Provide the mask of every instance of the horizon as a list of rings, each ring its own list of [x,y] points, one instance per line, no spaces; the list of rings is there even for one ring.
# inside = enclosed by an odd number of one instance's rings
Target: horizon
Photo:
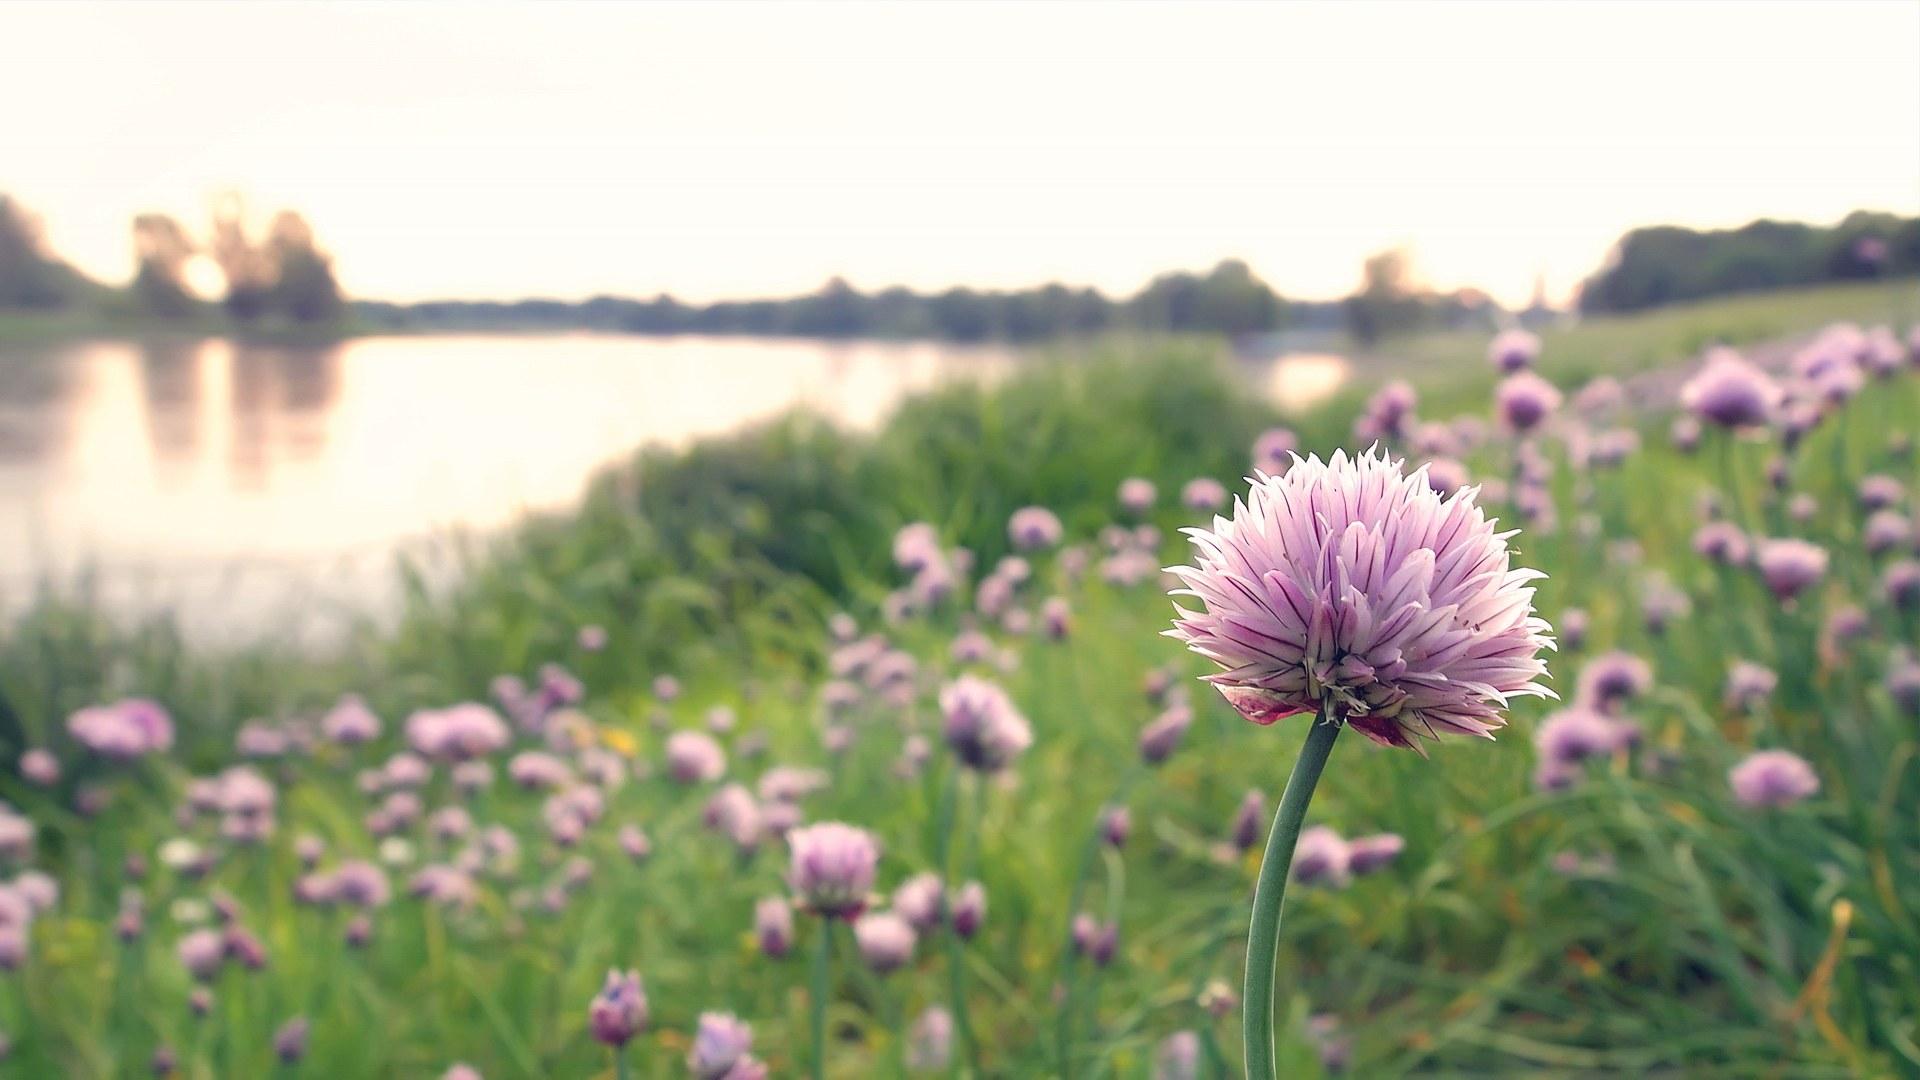
[[[219,192],[242,191],[256,217],[291,208],[311,221],[350,297],[397,302],[669,295],[690,303],[806,295],[837,276],[861,291],[1017,290],[1055,282],[1126,297],[1160,274],[1241,258],[1281,296],[1314,303],[1350,293],[1367,254],[1404,247],[1424,283],[1439,291],[1478,288],[1510,308],[1529,302],[1537,279],[1559,306],[1632,227],[1730,228],[1761,218],[1829,224],[1858,209],[1920,215],[1920,5],[1798,4],[1743,11],[1734,25],[1717,5],[1418,8],[1230,7],[1108,9],[1096,26],[1081,5],[1034,9],[819,7],[688,8],[466,8],[453,35],[432,10],[279,5],[263,8],[27,4],[6,9],[12,37],[35,53],[0,70],[0,94],[45,104],[0,117],[0,139],[15,160],[0,186],[43,220],[50,247],[91,278],[117,283],[131,276],[133,214],[169,212],[198,235]],[[1434,36],[1461,40],[1443,59]]]

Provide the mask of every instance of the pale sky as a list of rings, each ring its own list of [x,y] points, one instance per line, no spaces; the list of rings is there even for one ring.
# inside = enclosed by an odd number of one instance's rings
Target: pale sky
[[[308,216],[352,295],[396,299],[672,293],[693,300],[800,293],[839,273],[862,287],[1024,286],[1055,279],[1129,293],[1157,272],[1241,256],[1285,295],[1325,298],[1349,291],[1368,252],[1403,244],[1436,286],[1481,285],[1507,301],[1524,302],[1539,274],[1558,297],[1594,268],[1622,230],[1645,223],[1729,226],[1762,216],[1830,222],[1859,207],[1920,214],[1920,2],[1514,4],[753,6],[7,4],[0,7],[0,185],[42,215],[54,246],[88,272],[119,281],[132,273],[128,221],[139,210],[172,211],[200,230],[215,192],[241,189],[260,213],[286,205]]]

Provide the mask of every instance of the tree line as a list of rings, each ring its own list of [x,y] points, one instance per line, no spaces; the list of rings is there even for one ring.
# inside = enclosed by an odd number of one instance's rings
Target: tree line
[[[134,217],[131,229],[135,268],[131,283],[121,291],[90,281],[59,258],[46,243],[40,220],[11,198],[0,193],[0,310],[59,310],[93,306],[110,315],[134,314],[156,320],[181,320],[221,313],[241,328],[267,324],[322,326],[339,323],[348,312],[329,257],[318,246],[312,229],[300,215],[287,209],[273,215],[264,233],[257,235],[247,225],[245,207],[236,196],[219,200],[204,236],[197,237],[175,217],[151,212]],[[205,255],[217,269],[220,283],[218,297],[202,297],[189,282],[192,263]]]
[[[166,214],[141,214],[132,223],[135,276],[123,290],[92,282],[59,259],[46,245],[39,221],[16,202],[0,194],[0,311],[89,307],[161,321],[222,315],[237,328],[284,325],[352,330],[584,330],[655,335],[692,334],[1026,342],[1121,331],[1217,334],[1240,338],[1282,330],[1345,331],[1363,344],[1426,329],[1490,329],[1510,316],[1476,289],[1437,292],[1415,281],[1404,251],[1385,251],[1366,260],[1360,288],[1342,301],[1285,299],[1238,259],[1224,260],[1208,271],[1163,273],[1131,296],[1112,298],[1093,288],[1053,284],[1018,290],[951,289],[925,293],[899,287],[864,292],[838,277],[813,293],[789,298],[689,303],[671,296],[499,301],[441,300],[407,304],[343,299],[328,256],[301,215],[283,210],[256,236],[237,196],[220,200],[202,236]],[[1859,211],[1833,227],[1761,220],[1733,230],[1704,231],[1668,226],[1634,229],[1619,241],[1603,267],[1580,287],[1578,308],[1585,313],[1624,312],[1722,294],[1920,271],[1920,220]],[[203,296],[191,286],[191,268],[202,258],[218,269],[219,296]],[[1539,300],[1521,318],[1551,314]]]
[[[1736,229],[1702,231],[1671,226],[1635,229],[1622,238],[1601,270],[1583,284],[1579,296],[1579,310],[1588,313],[1619,313],[1726,294],[1869,278],[1920,273],[1920,219],[1861,211],[1830,227],[1761,219]]]

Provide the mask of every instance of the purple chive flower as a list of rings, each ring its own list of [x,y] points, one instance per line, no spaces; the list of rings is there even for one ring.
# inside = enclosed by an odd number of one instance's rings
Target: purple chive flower
[[[726,755],[718,742],[704,732],[689,730],[675,731],[666,741],[665,754],[669,773],[675,781],[685,784],[710,782],[719,779],[726,771]]]
[[[1100,817],[1099,827],[1102,838],[1107,844],[1115,848],[1123,848],[1132,833],[1132,818],[1129,810],[1125,805],[1108,808]]]
[[[925,522],[914,522],[900,528],[895,534],[892,550],[895,563],[902,571],[913,574],[944,560],[938,535],[933,526]]]
[[[1347,846],[1349,872],[1356,876],[1366,875],[1382,869],[1397,859],[1405,848],[1405,839],[1396,833],[1381,833],[1352,839]]]
[[[1451,496],[1469,484],[1470,476],[1465,466],[1457,460],[1450,458],[1437,458],[1428,462],[1425,468],[1425,475],[1429,486],[1434,492],[1443,497]]]
[[[1622,722],[1589,707],[1576,705],[1552,714],[1542,722],[1535,734],[1536,749],[1544,761],[1564,765],[1576,764],[1597,757],[1607,756],[1624,747],[1626,739]]]
[[[951,905],[950,916],[954,933],[964,940],[972,938],[982,926],[987,911],[987,899],[983,884],[977,881],[968,881],[956,892]]]
[[[1537,362],[1541,347],[1540,339],[1532,333],[1523,329],[1514,328],[1503,332],[1494,338],[1489,347],[1489,360],[1496,369],[1503,374],[1513,374],[1530,368]]]
[[[1920,606],[1920,560],[1904,559],[1889,564],[1880,575],[1880,590],[1885,603],[1898,610],[1910,610]]]
[[[648,1003],[641,980],[635,971],[622,972],[609,970],[602,988],[589,1005],[589,1027],[594,1039],[616,1049],[622,1048],[646,1027],[649,1016]]]
[[[1259,481],[1231,520],[1218,520],[1215,531],[1187,529],[1201,555],[1196,566],[1172,569],[1204,610],[1181,609],[1169,634],[1225,670],[1207,678],[1242,714],[1259,725],[1320,708],[1381,745],[1415,748],[1414,737],[1452,734],[1488,737],[1505,722],[1501,712],[1515,695],[1552,696],[1537,680],[1546,673],[1538,651],[1552,647],[1548,625],[1533,614],[1531,582],[1540,572],[1509,566],[1508,536],[1487,520],[1466,489],[1443,501],[1420,472],[1405,475],[1399,463],[1371,451],[1351,459],[1340,451],[1327,464],[1308,457],[1283,476]]]
[[[419,710],[409,716],[404,725],[405,736],[411,749],[426,758],[459,761],[487,756],[504,748],[511,740],[511,733],[505,721],[492,708],[476,703],[462,703],[443,709]]]
[[[1403,380],[1395,380],[1378,389],[1367,401],[1362,416],[1355,424],[1356,434],[1366,439],[1398,438],[1405,434],[1412,422],[1417,405],[1417,395],[1412,386]]]
[[[298,1064],[306,1055],[310,1031],[309,1021],[304,1017],[296,1016],[283,1024],[273,1035],[273,1045],[276,1058],[284,1065]]]
[[[678,699],[681,693],[681,685],[678,679],[669,674],[662,674],[652,679],[651,688],[653,696],[662,703],[670,703]]]
[[[1911,544],[1914,536],[1911,523],[1906,516],[1892,509],[1874,511],[1867,519],[1862,530],[1862,544],[1869,555],[1881,555]]]
[[[1699,419],[1725,428],[1751,428],[1767,424],[1781,405],[1782,393],[1778,383],[1728,348],[1715,348],[1709,352],[1703,368],[1682,386],[1680,395],[1683,408]]]
[[[1725,694],[1728,704],[1734,708],[1747,709],[1763,703],[1771,696],[1778,684],[1778,676],[1773,670],[1749,661],[1738,661],[1729,669],[1726,681]]]
[[[1920,713],[1920,661],[1909,649],[1901,648],[1893,651],[1889,658],[1883,684],[1889,695],[1900,708],[1910,714]]]
[[[322,719],[321,730],[324,737],[330,741],[342,745],[358,745],[373,741],[380,735],[381,722],[360,697],[350,694],[342,697]]]
[[[773,896],[760,899],[755,906],[755,935],[762,953],[770,958],[777,959],[785,957],[791,951],[794,933],[792,909],[784,897]]]
[[[84,708],[69,716],[68,729],[77,742],[99,756],[122,761],[171,750],[174,739],[174,728],[170,717],[162,707],[147,699],[130,698],[108,705]]]
[[[1172,1033],[1162,1040],[1156,1051],[1153,1080],[1195,1080],[1199,1073],[1201,1046],[1199,1036],[1192,1030],[1183,1030]]]
[[[379,866],[366,861],[350,861],[340,865],[332,875],[335,895],[341,903],[364,908],[375,908],[383,906],[388,902],[391,892],[387,876]]]
[[[1799,802],[1818,792],[1821,783],[1812,768],[1804,759],[1789,751],[1776,749],[1759,751],[1750,755],[1730,770],[1729,781],[1737,800],[1747,807],[1782,807]]]
[[[879,852],[870,832],[839,822],[826,822],[792,830],[788,836],[790,854],[789,884],[808,910],[823,917],[852,919],[865,909],[872,888]]]
[[[27,750],[20,756],[18,767],[22,778],[38,787],[50,787],[58,783],[62,771],[57,758],[45,748],[36,747]]]
[[[602,626],[595,624],[590,624],[581,627],[576,634],[576,644],[583,652],[596,653],[605,649],[608,643],[609,637],[607,630]]]
[[[1647,692],[1652,686],[1652,669],[1644,659],[1622,651],[1614,651],[1594,657],[1579,674],[1575,700],[1593,709],[1608,713]]]
[[[1022,754],[1032,743],[1031,728],[1004,691],[995,684],[971,675],[963,675],[940,691],[939,700],[944,717],[945,741],[965,766],[984,772],[997,772]]]
[[[506,770],[509,781],[526,790],[556,789],[572,784],[574,778],[573,771],[567,764],[551,754],[541,751],[534,750],[517,753],[508,761]]]
[[[1585,610],[1580,608],[1569,608],[1562,611],[1559,622],[1560,642],[1566,649],[1577,650],[1584,646],[1591,619]]]
[[[864,962],[876,973],[887,974],[905,966],[912,958],[917,939],[913,926],[899,914],[889,911],[874,911],[862,914],[853,921],[852,927],[858,948]]]
[[[1181,494],[1181,504],[1189,509],[1203,511],[1214,511],[1224,506],[1227,500],[1227,491],[1220,482],[1211,478],[1201,477],[1189,481],[1183,488]]]
[[[751,1026],[729,1013],[704,1012],[699,1016],[688,1058],[689,1067],[696,1080],[741,1080],[745,1075],[765,1075],[751,1059],[752,1035]]]
[[[1692,544],[1694,551],[1710,562],[1721,565],[1736,566],[1746,564],[1751,552],[1751,546],[1746,536],[1737,526],[1725,521],[1713,521],[1700,526],[1693,535]]]
[[[1146,764],[1155,765],[1163,763],[1179,746],[1192,723],[1192,709],[1184,704],[1175,704],[1167,709],[1142,729],[1138,742],[1139,755]]]
[[[1046,636],[1052,641],[1061,641],[1070,636],[1072,629],[1072,610],[1066,598],[1061,596],[1052,596],[1043,602],[1040,611],[1041,622]]]
[[[1288,429],[1275,427],[1264,431],[1256,439],[1251,453],[1252,467],[1255,471],[1277,476],[1286,471],[1299,444],[1296,434]]]
[[[1123,510],[1136,515],[1150,511],[1157,499],[1157,488],[1151,481],[1140,477],[1130,477],[1123,481],[1118,489],[1117,495],[1119,503]]]
[[[1300,835],[1291,867],[1292,880],[1303,885],[1343,885],[1348,878],[1351,858],[1348,844],[1333,828],[1323,825],[1315,825],[1304,830]]]
[[[1071,940],[1076,951],[1089,957],[1097,967],[1106,967],[1112,960],[1117,950],[1119,929],[1117,924],[1101,922],[1083,911],[1074,917],[1071,924]]]
[[[1683,453],[1690,454],[1697,449],[1703,433],[1700,421],[1696,417],[1689,415],[1681,415],[1673,420],[1669,430],[1669,438],[1672,445]]]
[[[1235,813],[1230,829],[1230,842],[1237,851],[1244,854],[1258,844],[1266,818],[1266,802],[1264,794],[1258,790],[1250,790],[1244,796]]]
[[[909,1034],[908,1045],[908,1067],[915,1071],[943,1071],[949,1068],[952,1056],[954,1025],[951,1014],[943,1007],[933,1006],[925,1010],[915,1021]]]
[[[1562,400],[1561,392],[1551,383],[1531,371],[1523,371],[1506,378],[1496,389],[1495,402],[1498,416],[1509,429],[1522,434],[1533,431],[1558,409]]]
[[[945,901],[945,889],[939,874],[924,872],[909,878],[895,889],[892,899],[894,911],[904,918],[918,933],[928,933],[938,927],[942,920]]]
[[[1063,528],[1059,518],[1053,511],[1041,506],[1029,506],[1018,510],[1010,517],[1008,526],[1009,538],[1015,549],[1029,551],[1050,548],[1058,544],[1063,536]]]
[[[1783,601],[1792,599],[1823,578],[1828,567],[1828,553],[1821,547],[1800,539],[1765,539],[1756,546],[1755,562],[1761,576],[1776,598]]]
[[[1898,478],[1884,474],[1874,474],[1863,478],[1858,485],[1858,496],[1862,508],[1870,511],[1899,506],[1905,499],[1905,487]]]
[[[1323,1070],[1331,1074],[1344,1073],[1350,1063],[1352,1054],[1352,1037],[1344,1034],[1338,1018],[1331,1014],[1323,1013],[1309,1017],[1306,1024],[1308,1040],[1314,1047]]]

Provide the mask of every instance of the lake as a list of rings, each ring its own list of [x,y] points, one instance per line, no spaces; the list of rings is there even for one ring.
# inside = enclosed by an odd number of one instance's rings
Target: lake
[[[324,635],[352,617],[391,609],[395,554],[407,552],[436,572],[452,572],[447,537],[496,530],[527,511],[567,506],[596,468],[650,442],[677,446],[805,405],[856,429],[878,424],[902,397],[953,379],[996,379],[1022,360],[1010,350],[927,343],[829,342],[770,339],[499,335],[367,338],[321,347],[245,345],[223,340],[0,346],[0,615],[18,611],[37,581],[89,572],[101,600],[124,614],[173,609],[197,640],[238,640],[269,627]],[[1256,387],[1284,404],[1303,405],[1340,387],[1346,366],[1331,355],[1283,355],[1248,365]]]

